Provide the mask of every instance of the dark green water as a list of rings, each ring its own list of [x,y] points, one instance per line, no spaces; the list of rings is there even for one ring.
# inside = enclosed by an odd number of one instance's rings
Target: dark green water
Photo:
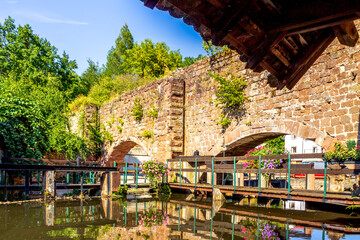
[[[316,210],[309,210],[310,206],[306,206],[307,210],[294,210],[284,209],[284,202],[259,202],[255,199],[246,199],[234,202],[228,202],[221,206],[211,207],[211,201],[187,201],[178,196],[167,201],[135,200],[96,199],[85,201],[58,201],[45,204],[41,203],[30,203],[19,205],[0,205],[0,239],[124,239],[264,239],[344,239],[351,240],[360,239],[360,218],[356,216],[350,216],[346,213]]]

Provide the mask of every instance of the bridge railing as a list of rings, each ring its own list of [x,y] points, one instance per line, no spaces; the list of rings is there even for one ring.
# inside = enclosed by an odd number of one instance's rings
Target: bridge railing
[[[295,178],[305,178],[305,188],[308,190],[315,190],[315,179],[322,181],[323,195],[325,198],[329,189],[328,182],[329,176],[355,176],[359,175],[360,169],[360,163],[356,162],[346,162],[341,166],[331,165],[327,162],[323,153],[314,153],[312,154],[292,154],[274,155],[252,156],[217,157],[209,156],[180,156],[176,158],[167,160],[170,165],[172,173],[175,173],[176,178],[175,182],[180,188],[188,184],[193,186],[195,190],[200,187],[209,187],[213,188],[220,185],[224,185],[223,179],[220,179],[222,174],[231,174],[233,180],[231,184],[234,190],[248,186],[258,187],[258,194],[262,189],[267,188],[265,181],[264,175],[276,177],[282,187],[287,189],[288,197],[294,188],[290,181]],[[282,164],[281,168],[273,169],[265,169],[260,167],[262,161],[272,159],[284,159],[286,163]],[[302,159],[303,161],[307,159],[317,159],[322,160],[322,167],[314,167],[314,163],[295,164],[293,159]],[[250,160],[257,160],[259,165],[255,168],[247,168],[245,162]],[[269,181],[270,185],[275,179]]]

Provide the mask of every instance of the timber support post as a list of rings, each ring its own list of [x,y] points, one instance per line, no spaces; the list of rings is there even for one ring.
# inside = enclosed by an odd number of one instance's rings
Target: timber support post
[[[25,198],[28,199],[30,192],[30,173],[29,171],[25,171]]]

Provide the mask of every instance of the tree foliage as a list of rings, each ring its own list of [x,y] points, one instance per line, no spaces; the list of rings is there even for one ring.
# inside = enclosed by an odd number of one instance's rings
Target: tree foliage
[[[0,145],[6,147],[10,156],[21,158],[41,158],[43,153],[49,149],[49,146],[47,136],[47,130],[48,126],[46,122],[44,114],[36,103],[30,101],[19,97],[14,96],[10,93],[0,94]]]
[[[77,66],[75,61],[71,61],[66,53],[58,56],[57,49],[46,40],[33,33],[30,25],[16,26],[14,20],[9,17],[0,27],[0,91],[7,93],[0,96],[2,107],[0,111],[1,118],[0,123],[3,127],[0,133],[3,147],[9,150],[10,156],[16,157],[40,158],[49,151],[59,150],[58,142],[65,141],[67,146],[78,146],[72,142],[77,137],[69,131],[67,118],[64,113],[68,102],[81,92],[83,85],[82,79],[73,71]]]
[[[121,29],[120,33],[118,37],[115,42],[115,46],[110,49],[108,53],[106,66],[105,73],[106,76],[113,76],[121,74],[126,73],[125,67],[124,63],[128,56],[128,50],[129,50],[133,49],[134,45],[134,40],[132,35],[129,29],[127,24],[125,24]]]

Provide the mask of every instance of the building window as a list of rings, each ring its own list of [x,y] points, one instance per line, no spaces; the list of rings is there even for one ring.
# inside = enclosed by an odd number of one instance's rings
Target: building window
[[[297,152],[297,148],[295,147],[291,147],[291,153],[296,153]]]
[[[295,135],[291,135],[291,139],[294,140],[296,139],[296,136]]]
[[[313,147],[313,153],[316,153],[317,151],[317,147]]]

